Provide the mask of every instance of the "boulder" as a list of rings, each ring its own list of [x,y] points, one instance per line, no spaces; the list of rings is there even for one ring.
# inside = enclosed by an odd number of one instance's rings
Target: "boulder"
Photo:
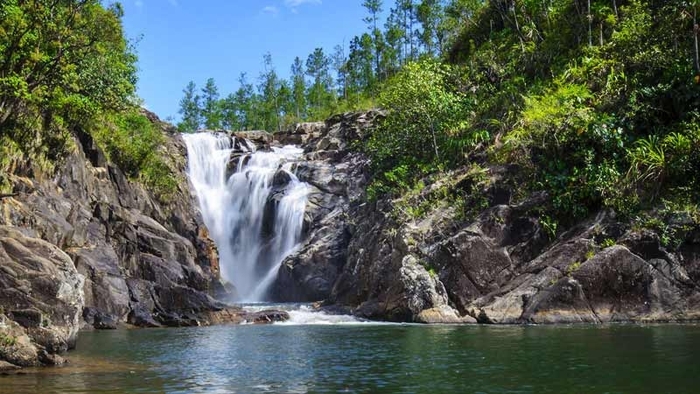
[[[40,354],[44,350],[51,354],[64,352],[74,346],[77,333],[80,327],[80,319],[85,300],[83,290],[84,278],[76,269],[70,257],[56,246],[44,240],[26,236],[16,228],[0,225],[0,304],[3,308],[2,320],[6,351],[0,355],[5,360],[13,364],[23,366],[43,364]]]

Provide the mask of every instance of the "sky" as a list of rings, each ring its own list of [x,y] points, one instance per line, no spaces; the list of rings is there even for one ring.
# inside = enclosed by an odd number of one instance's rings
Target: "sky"
[[[322,47],[327,54],[331,54],[335,46],[344,44],[346,48],[353,37],[365,31],[366,27],[362,19],[365,13],[360,0],[121,0],[125,13],[123,23],[128,38],[136,41],[139,71],[138,94],[144,101],[144,106],[164,119],[171,117],[178,119],[178,104],[182,96],[182,91],[189,81],[194,81],[200,89],[209,77],[214,78],[222,96],[238,89],[237,81],[241,72],[247,72],[248,82],[255,82],[263,67],[263,55],[270,51],[277,73],[288,78],[293,60],[297,55],[304,61],[315,48]]]

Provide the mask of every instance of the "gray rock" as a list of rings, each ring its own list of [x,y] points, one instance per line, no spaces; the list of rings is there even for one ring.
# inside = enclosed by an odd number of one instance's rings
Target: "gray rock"
[[[16,365],[58,364],[63,360],[55,355],[72,346],[79,327],[111,328],[126,323],[148,326],[159,326],[156,317],[172,313],[183,321],[195,320],[206,325],[210,318],[223,323],[226,319],[241,320],[236,314],[220,314],[221,306],[209,296],[226,296],[227,291],[219,276],[218,253],[203,223],[186,177],[186,147],[180,135],[152,114],[145,113],[167,137],[158,152],[173,172],[177,184],[174,194],[167,200],[131,180],[117,167],[107,162],[99,148],[87,134],[76,132],[75,149],[60,162],[55,174],[35,174],[21,165],[6,178],[24,192],[0,200],[0,316],[11,316],[22,324],[23,333],[12,333],[18,339],[16,349],[0,354],[0,358]],[[250,143],[243,139],[236,139],[240,150],[250,151]],[[83,307],[96,311],[83,319]]]
[[[25,366],[39,364],[39,350],[45,349],[50,353],[62,352],[73,346],[80,326],[80,318],[84,304],[83,284],[85,279],[75,268],[69,256],[57,247],[43,240],[26,236],[13,227],[0,226],[0,282],[3,286],[0,290],[0,303],[9,318],[4,320],[4,325],[11,328],[5,335],[20,339],[16,343],[23,347],[6,353],[3,359],[17,365]],[[32,345],[27,345],[23,339],[25,334],[30,339]],[[37,351],[22,350],[27,346],[34,346]],[[24,335],[19,335],[16,328],[22,326]],[[8,319],[14,320],[13,325],[9,326]]]

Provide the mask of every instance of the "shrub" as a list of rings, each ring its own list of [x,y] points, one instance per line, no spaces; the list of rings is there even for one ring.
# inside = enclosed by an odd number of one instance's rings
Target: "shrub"
[[[129,178],[141,181],[152,189],[160,198],[167,200],[177,187],[172,171],[160,154],[160,148],[165,140],[165,136],[142,114],[136,108],[126,112],[104,116],[102,123],[93,125],[93,135],[96,141],[103,149],[109,159],[122,169]]]
[[[466,96],[451,89],[448,82],[452,68],[433,61],[423,61],[406,65],[403,70],[388,81],[380,93],[378,100],[380,106],[388,111],[388,116],[372,135],[366,145],[365,150],[371,156],[375,172],[381,185],[376,189],[382,193],[392,188],[404,189],[422,174],[433,172],[451,160],[459,159],[463,145],[458,142],[463,139],[460,132],[467,104]]]

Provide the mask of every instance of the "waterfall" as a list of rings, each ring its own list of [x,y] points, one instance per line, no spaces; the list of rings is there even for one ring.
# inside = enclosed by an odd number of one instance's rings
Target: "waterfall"
[[[236,288],[238,301],[262,301],[275,278],[280,264],[293,250],[300,241],[307,198],[307,185],[299,180],[291,171],[292,161],[299,158],[304,151],[296,147],[273,148],[266,152],[257,151],[252,142],[234,138],[224,133],[204,133],[182,134],[188,150],[188,175],[195,190],[204,220],[219,251],[221,272],[224,279],[232,283]],[[237,167],[228,177],[232,163]]]

